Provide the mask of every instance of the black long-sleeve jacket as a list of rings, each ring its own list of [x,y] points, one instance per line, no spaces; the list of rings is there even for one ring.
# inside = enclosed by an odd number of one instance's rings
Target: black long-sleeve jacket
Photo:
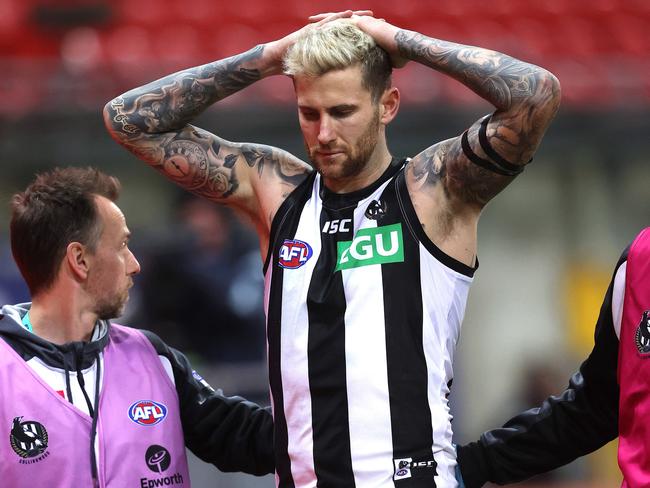
[[[499,484],[513,483],[564,465],[583,455],[593,452],[618,436],[619,394],[617,374],[619,341],[613,316],[613,302],[617,309],[622,302],[622,289],[617,286],[624,271],[628,252],[627,248],[620,258],[605,296],[595,328],[595,342],[593,350],[570,380],[567,389],[559,395],[547,398],[540,407],[528,410],[510,419],[500,428],[484,432],[478,441],[457,447],[458,463],[467,488],[478,488],[488,481]]]

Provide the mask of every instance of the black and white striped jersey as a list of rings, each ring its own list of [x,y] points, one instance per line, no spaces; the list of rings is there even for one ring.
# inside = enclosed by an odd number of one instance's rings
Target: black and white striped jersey
[[[404,162],[394,161],[381,178],[366,189],[338,195],[325,189],[318,174],[313,174],[284,201],[273,222],[269,253],[265,267],[265,298],[271,391],[274,414],[277,482],[280,487],[455,487],[455,457],[447,398],[453,374],[452,359],[474,270],[446,255],[427,238],[417,217],[406,188]]]

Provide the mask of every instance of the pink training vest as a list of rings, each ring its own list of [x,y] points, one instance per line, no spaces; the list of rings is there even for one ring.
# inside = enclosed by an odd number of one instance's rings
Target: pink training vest
[[[177,392],[151,343],[136,329],[111,325],[109,345],[103,351],[102,385],[99,400],[99,413],[96,436],[99,448],[97,463],[99,488],[148,488],[159,486],[190,487],[190,483]],[[52,487],[93,487],[90,438],[92,419],[65,400],[40,378],[4,340],[0,339],[0,485],[15,488]],[[70,381],[77,381],[73,371]]]
[[[630,247],[627,259],[625,293],[619,345],[618,378],[620,389],[619,418],[619,439],[618,460],[623,476],[622,488],[633,487],[650,486],[650,300],[650,228],[646,228],[637,237]]]

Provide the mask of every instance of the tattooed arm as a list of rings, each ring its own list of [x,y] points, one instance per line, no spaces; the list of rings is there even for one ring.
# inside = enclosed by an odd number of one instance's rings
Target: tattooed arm
[[[457,80],[493,105],[496,110],[485,122],[485,137],[480,140],[479,129],[484,119],[478,121],[468,129],[465,145],[486,166],[506,170],[501,173],[488,170],[470,160],[463,150],[463,140],[461,136],[433,145],[413,158],[407,172],[410,193],[419,216],[429,237],[456,257],[466,262],[474,261],[476,225],[481,210],[487,202],[504,188],[531,158],[558,108],[560,99],[560,86],[555,76],[543,68],[523,62],[495,51],[438,40],[367,17],[358,17],[356,24],[373,37],[391,56],[396,66],[412,61],[425,65]]]
[[[105,123],[112,137],[140,158],[180,186],[199,195],[234,207],[246,213],[256,224],[262,245],[264,251],[273,216],[284,199],[311,172],[311,166],[282,150],[263,145],[231,142],[191,125],[193,119],[211,105],[265,77],[282,73],[282,59],[286,51],[301,34],[303,30],[313,28],[336,19],[356,15],[369,15],[371,11],[349,11],[325,14],[301,29],[275,41],[260,45],[244,53],[198,67],[181,71],[130,91],[109,102],[104,109]]]
[[[285,151],[262,145],[230,142],[206,131],[190,125],[190,121],[212,104],[267,76],[281,73],[281,59],[286,39],[258,46],[242,54],[219,61],[179,72],[130,91],[109,102],[104,108],[104,119],[111,136],[130,151],[180,186],[208,199],[227,204],[245,212],[254,222],[262,239],[262,250],[266,249],[264,239],[268,234],[273,215],[288,193],[300,183],[311,169],[308,165]]]

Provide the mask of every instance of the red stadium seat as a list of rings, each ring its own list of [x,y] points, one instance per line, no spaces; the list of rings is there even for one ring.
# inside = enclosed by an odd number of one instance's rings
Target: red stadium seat
[[[496,49],[559,72],[567,103],[629,103],[629,98],[637,96],[649,101],[650,41],[650,0],[591,0],[587,2],[568,0],[546,0],[542,2],[522,2],[518,0],[402,0],[397,4],[381,0],[368,0],[363,6],[350,0],[278,0],[247,0],[243,3],[196,0],[189,4],[180,0],[115,0],[107,3],[113,9],[113,24],[107,29],[98,28],[101,51],[99,61],[110,68],[110,75],[124,83],[135,83],[170,71],[240,53],[256,44],[276,39],[303,26],[310,14],[354,8],[369,8],[399,26],[441,39]],[[61,44],[65,31],[46,30],[32,21],[31,11],[37,3],[50,6],[91,4],[99,0],[0,0],[0,56],[10,61],[16,58],[62,60],[61,53],[68,61],[67,67],[82,67],[89,62],[89,49],[75,50],[69,42]],[[423,69],[398,70],[395,76],[405,88],[404,99],[425,102],[437,97],[447,98],[457,103],[480,103],[473,94],[457,83],[435,74],[430,79]],[[282,85],[271,82],[268,87],[253,87],[244,98],[236,96],[227,102],[264,99],[272,103],[290,99],[291,93],[283,90]]]
[[[113,9],[116,15],[116,22],[120,25],[134,25],[158,27],[169,21],[174,21],[174,0],[139,0],[136,2],[129,0],[119,0],[114,3]]]
[[[159,60],[166,71],[172,71],[182,69],[212,60],[211,56],[206,56],[201,46],[198,30],[194,26],[179,24],[167,24],[161,29],[157,29],[151,32],[152,43],[155,56]]]
[[[162,73],[159,61],[155,55],[148,29],[140,26],[127,25],[123,27],[119,27],[107,33],[102,37],[104,54],[112,72],[126,84],[131,81],[137,82],[144,80],[153,73]]]
[[[624,53],[634,56],[640,56],[647,61],[650,57],[650,17],[626,15],[621,14],[613,16],[610,21],[612,33],[612,39],[615,40],[617,48]]]

